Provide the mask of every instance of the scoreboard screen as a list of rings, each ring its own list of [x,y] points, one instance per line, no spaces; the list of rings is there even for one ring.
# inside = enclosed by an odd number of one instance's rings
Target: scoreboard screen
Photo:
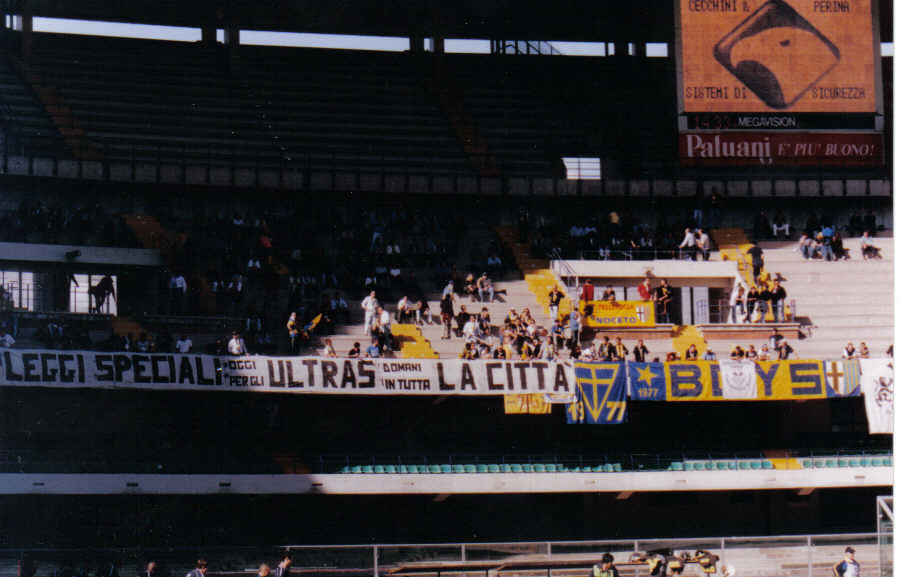
[[[806,133],[802,143],[812,145],[813,153],[805,153],[803,164],[835,163],[865,165],[883,162],[881,143],[883,116],[880,46],[874,0],[677,0],[676,5],[676,56],[677,60],[680,143],[681,151],[698,150],[688,144],[710,136],[709,131],[721,133],[723,142],[728,131],[753,131],[757,140],[770,131],[772,144],[799,142],[798,137],[774,136],[784,132]],[[822,150],[843,147],[849,133],[859,134],[874,154],[828,157],[815,153],[817,141],[822,143]],[[777,163],[793,163],[790,154],[773,160]],[[682,160],[692,164],[705,164],[701,161],[682,155]],[[718,165],[729,158],[718,157]],[[735,133],[730,138],[741,141]]]

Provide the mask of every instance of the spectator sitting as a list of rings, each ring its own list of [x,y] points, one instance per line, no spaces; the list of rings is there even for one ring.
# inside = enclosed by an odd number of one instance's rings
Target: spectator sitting
[[[398,302],[396,312],[396,319],[399,324],[403,324],[407,323],[411,315],[410,306],[409,300],[407,296],[403,296]]]
[[[182,333],[180,337],[175,344],[175,351],[179,353],[184,354],[190,353],[193,345],[191,340],[186,334]]]
[[[468,296],[472,302],[476,302],[477,287],[475,282],[474,275],[471,273],[466,276],[464,285],[463,294],[464,296]]]
[[[788,223],[782,210],[779,210],[773,220],[772,225],[773,237],[777,238],[780,232],[784,234],[784,238],[786,239],[790,237],[790,224]]]
[[[712,350],[711,348],[707,348],[702,357],[703,360],[708,361],[715,361],[716,359],[716,355]]]
[[[730,358],[736,360],[742,360],[745,358],[746,354],[742,347],[739,345],[735,345],[730,354]]]
[[[4,329],[0,327],[0,347],[5,348],[11,348],[15,343],[15,339]]]
[[[359,358],[361,354],[361,347],[359,342],[354,342],[350,350],[348,351],[347,356],[350,358]]]
[[[684,357],[684,361],[694,361],[698,360],[699,352],[695,344],[691,344],[685,352]]]
[[[749,360],[758,360],[758,353],[755,348],[754,344],[750,344],[747,349],[745,354],[745,358]]]
[[[615,292],[612,286],[608,286],[602,294],[601,301],[606,301],[615,302],[616,299]]]
[[[844,247],[842,237],[839,232],[835,231],[833,238],[832,236],[831,247],[835,260],[849,260],[850,258],[849,250]]]
[[[814,257],[816,252],[816,241],[804,233],[800,238],[797,246],[794,250],[801,253],[802,256],[806,261]]]
[[[329,357],[333,358],[338,356],[335,350],[333,345],[332,340],[328,338],[324,340],[324,346],[320,351],[320,355],[324,357]]]
[[[857,353],[857,358],[866,358],[866,359],[870,357],[870,353],[868,348],[865,342],[861,342],[860,348]]]
[[[680,360],[678,354],[675,352],[670,352],[668,353],[667,353],[665,362],[674,362]]]
[[[227,348],[228,353],[233,356],[241,356],[249,354],[244,340],[241,336],[239,332],[236,331],[232,333],[232,338],[228,341]]]
[[[856,357],[856,351],[852,342],[848,342],[846,346],[842,349],[842,358],[847,359],[852,359]]]
[[[478,279],[476,285],[481,302],[485,302],[485,298],[487,295],[487,302],[492,302],[494,299],[494,291],[492,283],[488,277],[486,272],[484,272]]]
[[[869,231],[864,231],[860,241],[860,246],[863,260],[867,260],[875,258],[880,259],[882,258],[879,248],[875,246],[871,239]]]
[[[768,344],[764,343],[761,348],[758,354],[757,361],[766,361],[770,360],[770,352]]]
[[[373,337],[370,346],[366,350],[366,358],[377,358],[381,357],[381,349],[379,345],[379,340],[377,337]]]

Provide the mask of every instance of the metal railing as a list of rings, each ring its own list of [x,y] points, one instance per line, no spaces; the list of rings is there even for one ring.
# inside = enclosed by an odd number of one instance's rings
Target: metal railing
[[[28,548],[0,550],[0,565],[19,568],[21,577],[63,577],[63,564],[76,562],[98,575],[133,575],[142,572],[147,559],[152,559],[173,575],[184,574],[192,569],[199,551],[203,551],[210,567],[207,576],[253,575],[261,562],[277,562],[286,552],[293,556],[293,572],[316,576],[389,575],[389,570],[407,563],[436,562],[461,565],[470,562],[495,562],[498,568],[506,561],[529,561],[544,562],[537,570],[552,577],[561,570],[571,574],[572,566],[554,571],[554,561],[583,560],[587,572],[603,553],[611,552],[618,563],[625,563],[634,552],[666,548],[681,551],[705,550],[719,556],[718,566],[732,565],[739,575],[765,577],[831,577],[833,564],[842,559],[844,547],[854,546],[862,577],[890,575],[893,567],[890,533],[864,533],[621,539],[610,540],[536,541],[322,545],[291,544],[266,547],[240,547],[98,548],[84,549]],[[486,568],[454,569],[455,574],[486,575]],[[69,566],[69,575],[82,575],[76,568]],[[436,565],[430,575],[440,575]]]

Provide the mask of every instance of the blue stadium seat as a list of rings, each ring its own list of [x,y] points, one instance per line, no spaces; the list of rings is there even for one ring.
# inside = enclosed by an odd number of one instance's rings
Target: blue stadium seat
[[[837,466],[837,460],[832,458],[826,459],[825,464],[826,468],[836,468]]]
[[[871,459],[867,457],[864,457],[860,459],[860,466],[863,467],[867,467],[871,466]]]
[[[715,462],[713,461],[706,461],[704,464],[704,468],[707,470],[715,470],[717,467]]]
[[[717,470],[726,470],[728,467],[728,462],[724,461],[716,461],[715,465]]]
[[[892,457],[886,457],[883,461],[883,465],[885,466],[892,467]]]
[[[873,457],[870,462],[870,466],[876,467],[881,466],[883,460],[879,457]]]
[[[727,464],[727,469],[730,470],[736,470],[737,468],[737,462],[735,461],[728,461]]]
[[[603,465],[603,472],[614,472],[613,464],[607,463]]]
[[[448,474],[452,472],[452,466],[449,464],[441,464],[440,467],[440,472],[443,474]]]
[[[544,467],[546,468],[546,472],[550,473],[554,473],[557,472],[557,465],[555,464],[548,464]]]
[[[747,470],[751,468],[750,462],[746,461],[740,461],[739,464],[739,469],[742,470]]]

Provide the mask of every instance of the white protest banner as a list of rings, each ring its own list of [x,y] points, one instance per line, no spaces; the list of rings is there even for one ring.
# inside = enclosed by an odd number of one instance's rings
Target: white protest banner
[[[756,364],[751,360],[740,360],[724,359],[719,361],[720,372],[722,383],[722,397],[726,399],[757,399]]]
[[[6,350],[0,356],[0,386],[75,388],[118,388],[157,390],[239,390],[276,393],[358,395],[500,395],[514,393],[539,393],[572,394],[574,390],[574,370],[571,363],[540,361],[509,361],[445,359],[360,359],[309,357],[225,356],[82,351],[32,350]]]

